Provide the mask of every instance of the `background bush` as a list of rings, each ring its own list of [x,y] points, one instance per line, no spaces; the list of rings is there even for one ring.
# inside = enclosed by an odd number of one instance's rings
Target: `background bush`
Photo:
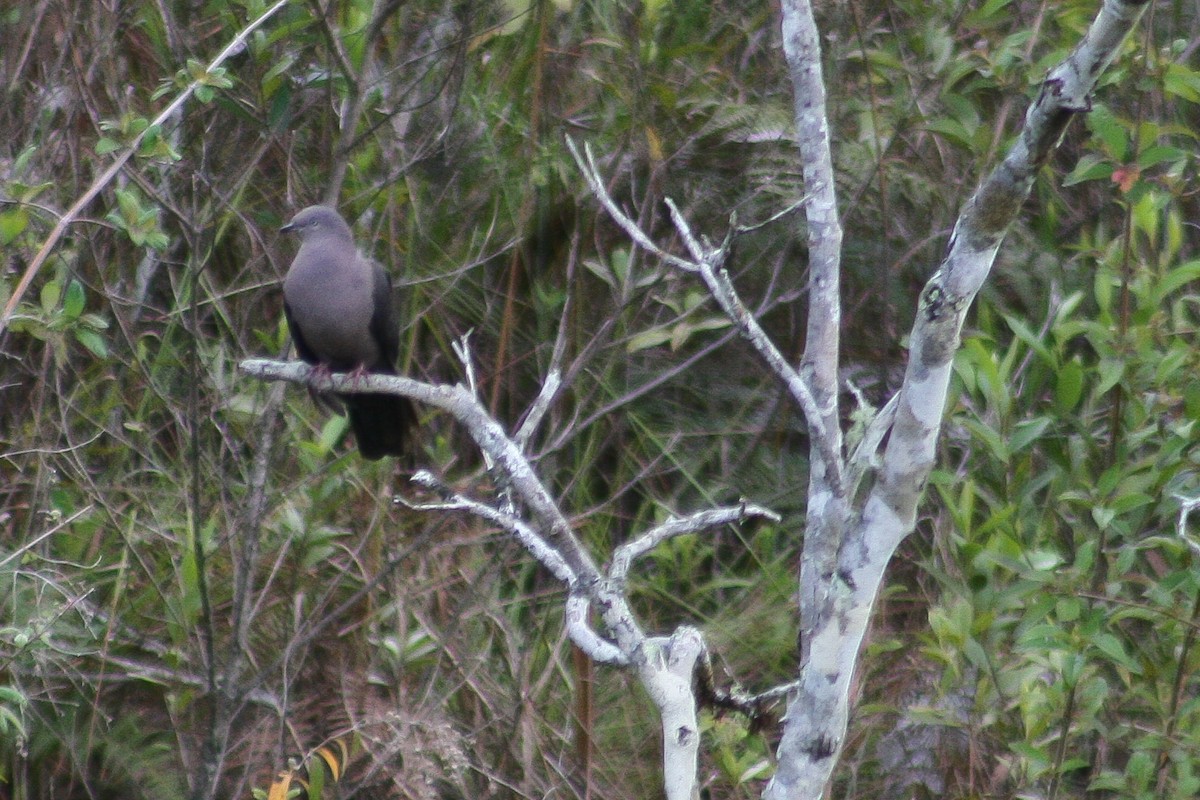
[[[0,300],[6,300],[56,221],[136,135],[145,134],[135,156],[53,251],[0,342],[0,779],[14,797],[247,796],[287,771],[358,797],[647,796],[658,792],[657,729],[625,674],[578,665],[560,629],[561,590],[508,542],[468,520],[412,514],[390,498],[407,490],[403,466],[364,463],[306,394],[240,378],[239,359],[285,354],[279,283],[293,252],[276,230],[297,208],[334,195],[364,247],[398,278],[405,372],[433,381],[464,378],[450,344],[469,330],[482,395],[506,425],[519,421],[563,336],[570,385],[535,445],[540,469],[597,555],[665,515],[746,497],[784,512],[784,524],[671,541],[637,575],[635,603],[652,628],[694,620],[712,637],[728,675],[760,690],[794,672],[794,588],[808,444],[798,417],[694,282],[644,258],[599,213],[565,152],[564,135],[591,143],[622,202],[670,247],[661,200],[673,196],[701,231],[765,220],[803,196],[788,122],[792,105],[771,4],[533,2],[296,2],[281,10],[214,74],[203,66],[268,5],[258,0],[102,3],[41,0],[0,9]],[[1197,353],[1197,18],[1183,4],[1159,4],[1109,75],[1086,126],[1075,126],[1007,245],[960,352],[943,454],[921,525],[900,552],[870,641],[837,796],[1195,797],[1198,730],[1195,633],[1200,605],[1193,551],[1176,534],[1177,494],[1196,494],[1200,372]],[[977,177],[999,157],[1046,68],[1076,43],[1096,4],[1019,2],[836,4],[821,11],[845,227],[845,374],[876,405],[894,388],[915,297]],[[794,214],[738,240],[735,282],[787,352],[802,351],[804,242]],[[711,797],[757,796],[776,734],[731,716],[708,719],[703,771]],[[425,413],[417,462],[484,496],[489,481],[466,438],[438,414]],[[159,129],[149,122],[192,80],[197,95]]]

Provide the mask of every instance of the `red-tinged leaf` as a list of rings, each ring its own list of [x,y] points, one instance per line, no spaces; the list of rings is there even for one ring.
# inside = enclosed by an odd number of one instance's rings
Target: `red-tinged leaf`
[[[1112,182],[1116,184],[1122,193],[1128,193],[1140,175],[1140,171],[1137,168],[1129,166],[1124,166],[1114,169],[1111,178]]]

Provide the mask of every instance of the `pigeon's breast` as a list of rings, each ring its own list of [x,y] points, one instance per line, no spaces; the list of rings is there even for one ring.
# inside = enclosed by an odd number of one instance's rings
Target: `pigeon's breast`
[[[371,368],[381,360],[381,353],[369,329],[373,311],[373,284],[370,266],[353,251],[348,254],[333,248],[302,248],[284,282],[284,294],[294,321],[307,345],[322,363],[337,371],[345,371],[362,366]]]

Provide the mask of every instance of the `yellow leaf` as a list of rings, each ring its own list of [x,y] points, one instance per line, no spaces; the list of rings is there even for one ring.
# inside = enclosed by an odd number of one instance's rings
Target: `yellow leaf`
[[[341,772],[341,763],[337,757],[329,747],[323,746],[316,751],[326,763],[335,782],[339,781]]]
[[[344,765],[348,764],[350,757],[349,749],[344,738],[340,737],[334,740],[341,753],[341,763]]]
[[[294,772],[290,770],[279,772],[277,779],[271,785],[267,796],[268,800],[286,800],[294,777]]]

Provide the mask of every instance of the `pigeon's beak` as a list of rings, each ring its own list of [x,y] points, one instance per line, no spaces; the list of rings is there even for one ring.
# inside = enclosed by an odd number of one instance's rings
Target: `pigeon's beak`
[[[288,222],[279,229],[281,233],[289,233],[295,230],[295,226],[293,222]]]

